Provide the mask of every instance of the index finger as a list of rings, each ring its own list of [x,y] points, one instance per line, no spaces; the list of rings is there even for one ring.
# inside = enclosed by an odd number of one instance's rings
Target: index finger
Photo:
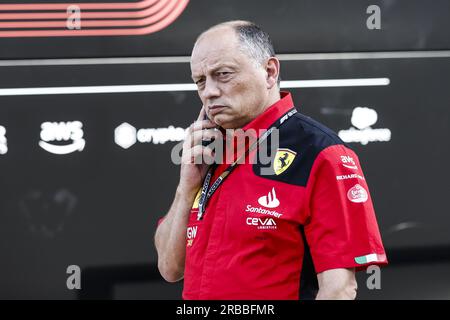
[[[204,119],[206,112],[205,114],[205,109],[203,105],[200,111],[199,115],[197,119],[197,121],[200,121]]]

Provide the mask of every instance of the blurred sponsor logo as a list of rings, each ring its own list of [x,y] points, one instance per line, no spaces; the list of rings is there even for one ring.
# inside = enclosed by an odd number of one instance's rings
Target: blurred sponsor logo
[[[197,232],[198,226],[194,226],[192,227],[188,227],[187,230],[187,246],[192,246],[193,242],[194,238],[195,239]]]
[[[348,156],[341,156],[342,165],[347,168],[355,170],[359,169],[358,168],[356,165],[356,164],[352,157]]]
[[[282,214],[274,210],[269,210],[259,207],[254,207],[250,205],[247,205],[246,212],[255,213],[261,214],[275,216],[273,217],[279,218],[283,215]]]
[[[246,220],[247,225],[254,226],[258,227],[256,228],[259,229],[276,229],[277,227],[275,220],[272,218],[256,218],[248,217]]]
[[[377,112],[373,109],[368,108],[364,107],[358,107],[353,110],[351,122],[354,127],[352,127],[347,130],[340,130],[338,133],[339,137],[345,142],[350,143],[361,143],[362,145],[366,145],[370,142],[387,142],[391,140],[391,130],[386,128],[378,129],[373,129],[370,127],[377,122],[378,118]]]
[[[349,175],[340,175],[336,176],[336,179],[338,180],[355,179],[359,179],[364,180],[366,179],[362,176],[357,174],[351,174]]]
[[[83,151],[86,143],[83,137],[83,129],[82,131],[83,124],[79,121],[72,121],[70,122],[45,122],[41,124],[41,129],[39,145],[40,147],[50,153],[62,155],[72,153],[76,151]],[[55,144],[55,142],[66,142],[71,140],[71,143],[62,145],[60,144]]]
[[[269,208],[275,208],[279,206],[280,202],[277,198],[276,195],[275,190],[273,187],[272,189],[268,194],[263,196],[258,199],[258,203],[263,206]]]
[[[367,192],[361,185],[357,184],[347,191],[347,195],[348,199],[352,202],[357,203],[363,203],[367,201],[368,199],[368,194]]]
[[[164,144],[167,142],[180,141],[184,140],[186,133],[186,129],[179,127],[175,127],[172,125],[166,128],[144,128],[137,130],[135,127],[128,123],[124,122],[115,129],[114,135],[114,139],[115,143],[125,149],[129,148],[137,142],[143,143]]]
[[[8,150],[7,144],[6,133],[6,129],[5,127],[0,125],[0,155],[6,154]]]
[[[118,126],[115,130],[114,135],[114,139],[115,143],[125,149],[127,149],[136,143],[136,128],[131,125],[125,122]]]
[[[279,175],[285,171],[292,163],[297,153],[296,152],[286,148],[278,148],[275,156],[274,159],[275,160],[273,166],[274,171],[276,175]]]

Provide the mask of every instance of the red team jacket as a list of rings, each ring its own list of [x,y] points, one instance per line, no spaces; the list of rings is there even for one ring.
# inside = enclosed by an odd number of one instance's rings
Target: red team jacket
[[[246,161],[238,166],[223,182],[209,200],[202,220],[197,220],[199,193],[191,211],[186,236],[186,254],[183,299],[262,299],[313,299],[317,291],[317,273],[336,268],[354,268],[361,270],[372,264],[383,265],[388,263],[380,235],[368,186],[356,154],[331,130],[297,111],[279,129],[279,149],[267,151],[273,156],[273,175],[261,174],[262,163]],[[282,92],[280,100],[255,119],[242,129],[267,129],[294,107],[290,93]],[[230,165],[222,164],[215,169],[210,184]],[[256,150],[249,154],[249,159],[255,159]]]

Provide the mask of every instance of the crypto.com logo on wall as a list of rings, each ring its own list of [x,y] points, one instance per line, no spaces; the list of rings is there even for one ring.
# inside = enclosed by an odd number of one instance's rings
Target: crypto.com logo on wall
[[[98,3],[58,3],[0,4],[0,38],[5,37],[55,37],[78,36],[120,36],[143,35],[154,33],[164,29],[177,19],[188,4],[189,0],[142,0],[137,2],[114,2],[98,1]]]

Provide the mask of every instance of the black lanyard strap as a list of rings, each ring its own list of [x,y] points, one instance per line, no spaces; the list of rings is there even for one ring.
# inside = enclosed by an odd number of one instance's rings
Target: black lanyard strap
[[[221,184],[231,173],[240,161],[248,155],[255,147],[260,145],[274,130],[279,128],[283,124],[293,115],[298,112],[295,108],[292,108],[282,116],[258,139],[250,145],[248,149],[246,149],[243,155],[242,155],[229,166],[220,175],[208,189],[209,185],[212,176],[217,166],[216,164],[212,165],[209,169],[203,183],[198,209],[197,220],[201,220],[203,217],[207,203],[217,189]]]

